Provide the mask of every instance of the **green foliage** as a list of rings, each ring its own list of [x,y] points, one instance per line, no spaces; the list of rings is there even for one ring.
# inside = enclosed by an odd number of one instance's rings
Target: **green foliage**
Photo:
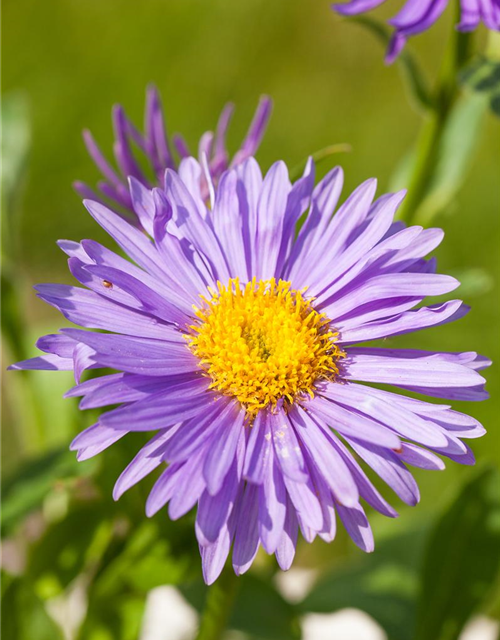
[[[32,580],[40,585],[46,596],[56,596],[62,591],[92,562],[88,556],[88,551],[92,544],[101,524],[106,522],[106,511],[93,502],[86,501],[75,504],[62,519],[55,522],[46,530],[41,538],[31,549],[28,566],[28,574]]]
[[[439,518],[427,542],[420,586],[415,640],[456,640],[469,617],[491,595],[492,585],[497,577],[500,566],[500,475],[496,469],[486,468],[477,473],[463,488],[447,511]]]
[[[25,171],[31,140],[31,124],[27,96],[19,91],[4,96],[2,103],[2,189],[3,205],[2,210],[6,216],[10,215],[14,204],[20,193],[21,182]],[[7,219],[2,223],[6,225]]]
[[[435,167],[430,179],[426,184],[415,212],[412,222],[427,226],[431,224],[435,217],[450,207],[464,184],[465,178],[472,165],[480,136],[480,130],[487,105],[486,99],[482,96],[470,92],[461,97],[453,107],[451,113],[437,142],[433,160]],[[414,149],[403,156],[392,177],[389,186],[390,190],[400,190],[409,184],[417,162],[417,150]]]
[[[462,97],[455,105],[443,131],[436,154],[436,166],[424,196],[415,214],[415,221],[424,225],[429,225],[435,216],[447,208],[454,200],[458,192],[462,188],[465,177],[472,164],[480,136],[480,131],[487,105],[487,100],[481,95],[469,94]]]
[[[2,638],[10,640],[63,640],[63,634],[59,628],[49,616],[40,598],[38,598],[29,582],[20,578],[14,578],[2,573],[2,603],[1,632]]]
[[[3,482],[2,534],[7,535],[13,532],[17,525],[32,511],[42,506],[50,491],[63,492],[72,479],[83,475],[89,471],[77,462],[74,454],[65,447],[47,453],[37,458],[28,461],[11,476]]]
[[[413,640],[412,631],[415,612],[415,599],[418,592],[418,572],[426,530],[419,530],[414,532],[406,532],[398,536],[392,537],[378,544],[374,553],[363,557],[356,563],[349,563],[326,575],[316,584],[300,606],[302,611],[323,613],[332,612],[349,607],[356,607],[371,615],[385,630],[391,640]]]
[[[378,545],[373,555],[367,556],[356,563],[348,563],[322,577],[300,605],[302,611],[327,613],[354,606],[370,614],[386,631],[390,640],[456,640],[472,614],[488,604],[500,567],[500,475],[496,469],[488,468],[475,474],[458,493],[453,501],[430,529],[424,528],[402,534],[385,540]]]
[[[294,608],[282,598],[271,582],[256,575],[250,575],[242,582],[229,623],[229,627],[247,633],[253,638],[258,638],[264,640],[294,640],[300,637],[300,631],[297,614]]]
[[[299,612],[298,608],[284,600],[275,587],[271,579],[271,575],[259,575],[256,571],[238,579],[234,586],[237,590],[228,624],[228,628],[244,633],[253,640],[295,640],[300,638]],[[199,580],[189,584],[181,585],[181,592],[191,605],[201,612],[204,608],[207,596],[207,587]],[[228,571],[233,571],[229,566]]]
[[[460,81],[466,86],[476,92],[485,94],[489,102],[491,110],[497,117],[500,117],[500,61],[489,58],[487,55],[482,54],[473,59],[460,73]]]

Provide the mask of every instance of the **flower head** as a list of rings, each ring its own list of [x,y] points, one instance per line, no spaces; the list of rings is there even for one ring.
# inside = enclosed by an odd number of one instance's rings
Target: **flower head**
[[[370,552],[375,544],[362,502],[390,517],[398,515],[365,474],[370,466],[404,502],[414,506],[419,500],[418,488],[408,468],[443,469],[443,457],[468,465],[475,460],[464,440],[481,436],[485,431],[476,420],[443,404],[416,398],[412,395],[459,400],[483,400],[486,396],[479,371],[490,363],[474,352],[451,353],[364,346],[368,342],[449,322],[462,316],[467,310],[459,299],[422,307],[424,297],[449,293],[459,285],[453,277],[435,273],[435,260],[425,258],[443,239],[440,229],[407,228],[393,219],[404,193],[388,194],[374,200],[376,183],[370,179],[353,192],[332,217],[341,193],[342,171],[335,168],[315,186],[314,165],[310,160],[302,177],[291,185],[285,164],[277,161],[264,177],[253,157],[222,173],[217,185],[209,183],[210,202],[205,199],[198,180],[189,180],[203,171],[195,159],[182,159],[178,173],[167,168],[163,188],[149,190],[137,181],[131,181],[130,201],[149,237],[100,203],[86,200],[87,210],[131,259],[126,259],[92,240],[59,243],[69,257],[69,269],[83,287],[49,284],[37,286],[38,295],[83,329],[69,328],[40,339],[37,346],[46,354],[18,364],[13,368],[74,370],[77,383],[66,395],[82,397],[81,409],[121,405],[102,413],[97,423],[77,436],[72,445],[81,461],[96,455],[132,431],[155,432],[150,442],[141,449],[116,482],[115,499],[155,469],[162,469],[145,505],[150,517],[168,504],[169,516],[175,520],[197,505],[196,534],[200,547],[205,581],[215,581],[232,549],[233,566],[237,574],[247,571],[261,545],[286,570],[292,563],[299,529],[309,543],[317,536],[333,541],[338,516],[357,545]],[[117,372],[79,381],[85,369],[113,368]],[[394,385],[396,390],[379,389],[372,384]]]
[[[161,185],[166,168],[178,170],[179,161],[192,155],[182,135],[176,133],[169,139],[159,93],[154,85],[147,88],[145,114],[144,133],[140,132],[128,118],[121,104],[113,107],[112,116],[115,139],[113,149],[118,171],[114,169],[105,157],[89,130],[84,130],[83,137],[87,150],[104,179],[97,184],[102,196],[120,212],[131,214],[133,222],[140,225],[140,221],[133,207],[128,181],[131,177],[149,189]],[[183,176],[184,179],[199,180],[204,196],[208,196],[208,182],[205,174],[209,174],[215,185],[224,171],[239,164],[256,153],[266,129],[272,111],[272,101],[266,96],[262,96],[246,136],[232,160],[226,147],[226,135],[235,106],[229,102],[223,109],[214,133],[210,131],[204,133],[199,142],[198,152],[201,168],[198,176]],[[73,186],[82,197],[102,202],[102,198],[83,182],[76,181]],[[146,173],[135,159],[134,149],[144,154],[148,165]]]
[[[403,48],[408,37],[421,33],[431,27],[439,18],[448,4],[448,0],[406,0],[402,10],[388,22],[395,30],[387,51],[386,60],[389,63],[393,62]],[[480,22],[484,23],[489,30],[500,31],[500,0],[460,0],[461,8],[461,19],[456,28],[461,31],[471,31],[477,28]],[[343,15],[348,16],[357,15],[371,10],[383,4],[386,0],[351,0],[345,3],[332,5],[333,9]]]

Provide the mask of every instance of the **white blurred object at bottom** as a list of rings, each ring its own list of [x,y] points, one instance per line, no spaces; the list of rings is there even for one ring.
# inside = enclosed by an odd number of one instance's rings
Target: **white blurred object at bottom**
[[[497,640],[500,630],[500,626],[499,622],[484,616],[478,616],[471,619],[460,636],[458,640]]]
[[[387,636],[381,627],[368,615],[359,609],[349,608],[330,614],[309,614],[304,616],[302,620],[303,640],[332,640],[332,638],[342,638],[342,640],[387,640]]]
[[[190,640],[194,637],[198,624],[198,615],[194,608],[188,604],[178,590],[171,586],[163,586],[153,589],[148,593],[140,638],[140,640]]]

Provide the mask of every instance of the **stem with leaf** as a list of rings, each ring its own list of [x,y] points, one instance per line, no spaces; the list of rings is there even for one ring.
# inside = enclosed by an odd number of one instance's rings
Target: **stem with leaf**
[[[448,44],[432,101],[431,107],[417,143],[416,158],[408,188],[408,194],[400,211],[400,218],[409,224],[416,222],[421,218],[419,208],[429,188],[439,157],[440,142],[451,112],[459,93],[458,74],[468,55],[470,35],[459,32],[453,27]]]
[[[204,610],[202,614],[200,626],[196,640],[218,640],[222,637],[228,621],[239,586],[241,579],[236,576],[231,567],[226,567],[222,574],[214,584],[209,587]]]

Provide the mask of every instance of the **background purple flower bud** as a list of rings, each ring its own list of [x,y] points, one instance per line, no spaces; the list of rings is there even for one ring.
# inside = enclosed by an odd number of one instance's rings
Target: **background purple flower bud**
[[[449,4],[448,0],[407,0],[398,14],[388,21],[395,30],[387,51],[386,60],[389,63],[393,62],[403,48],[408,37],[421,33],[431,27],[438,19]],[[461,19],[456,28],[461,31],[473,31],[482,22],[489,30],[500,31],[500,0],[460,0],[461,12]],[[386,0],[352,0],[344,3],[331,5],[333,9],[339,13],[346,16],[358,15],[369,11],[383,4]]]
[[[104,179],[98,183],[98,189],[104,197],[118,207],[118,211],[136,214],[127,182],[131,177],[148,189],[162,185],[164,173],[167,168],[177,169],[181,160],[192,155],[182,135],[177,133],[169,138],[159,92],[152,84],[147,90],[143,133],[130,121],[121,105],[115,105],[112,111],[112,118],[115,141],[113,145],[114,158],[118,171],[107,160],[90,131],[83,131],[83,138],[88,152]],[[256,153],[266,129],[272,110],[272,101],[264,95],[260,100],[249,129],[237,152],[232,158],[226,146],[226,135],[234,110],[234,105],[229,103],[224,107],[214,132],[205,132],[199,140],[198,155],[201,166],[197,168],[198,175],[190,177],[200,183],[202,198],[208,198],[209,188],[206,171],[215,185],[224,171],[239,164]],[[73,185],[75,189],[83,198],[103,201],[87,184],[77,180]],[[137,150],[146,158],[151,175],[151,181],[146,176],[134,157]]]

